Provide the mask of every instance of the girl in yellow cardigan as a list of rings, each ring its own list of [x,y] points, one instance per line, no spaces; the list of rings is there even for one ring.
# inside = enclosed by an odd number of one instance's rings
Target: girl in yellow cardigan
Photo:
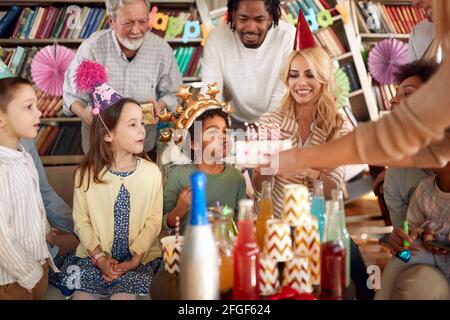
[[[73,299],[97,299],[104,295],[114,299],[134,299],[139,295],[149,294],[149,289],[153,275],[162,267],[161,252],[158,239],[162,223],[162,189],[161,174],[157,166],[146,159],[143,151],[145,134],[141,106],[134,100],[123,98],[105,83],[98,85],[98,79],[90,86],[94,114],[90,135],[91,146],[79,168],[76,172],[73,211],[75,231],[81,241],[75,253],[70,254],[59,260],[61,274],[51,274],[50,281],[63,290],[74,290]],[[88,67],[94,70],[99,66],[91,62],[83,62],[78,69]]]

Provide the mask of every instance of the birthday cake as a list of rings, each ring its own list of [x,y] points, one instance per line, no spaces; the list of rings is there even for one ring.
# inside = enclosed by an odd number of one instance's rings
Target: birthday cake
[[[292,144],[291,140],[254,140],[252,141],[236,141],[235,148],[235,162],[237,165],[248,166],[261,165],[268,164],[271,156],[285,150],[292,149]]]

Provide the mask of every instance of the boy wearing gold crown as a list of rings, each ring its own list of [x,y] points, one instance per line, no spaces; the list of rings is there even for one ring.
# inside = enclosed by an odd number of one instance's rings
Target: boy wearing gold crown
[[[207,174],[207,206],[215,205],[219,202],[232,208],[237,208],[239,200],[245,197],[246,186],[244,177],[240,171],[232,166],[224,163],[223,159],[226,157],[229,147],[228,130],[230,126],[230,119],[231,107],[227,104],[218,102],[215,98],[218,89],[213,85],[209,85],[208,98],[192,99],[186,87],[182,86],[178,95],[187,106],[183,109],[178,107],[179,115],[174,124],[176,129],[181,129],[181,135],[173,134],[173,139],[177,142],[179,147],[183,147],[184,153],[189,155],[191,163],[175,166],[169,171],[167,183],[164,189],[163,220],[163,229],[167,232],[174,228],[177,217],[180,217],[180,234],[184,233],[187,219],[186,218],[191,206],[190,176],[195,171],[199,170]]]

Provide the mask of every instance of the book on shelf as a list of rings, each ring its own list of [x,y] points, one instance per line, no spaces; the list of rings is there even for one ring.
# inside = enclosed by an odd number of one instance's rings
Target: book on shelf
[[[305,16],[308,16],[311,9],[316,16],[321,12],[325,11],[329,11],[332,16],[338,15],[337,10],[333,10],[335,3],[329,3],[325,0],[290,0],[281,3],[282,14],[284,17],[288,13],[292,14],[292,17],[297,21],[299,9],[301,10]]]
[[[350,92],[353,92],[358,90],[361,89],[361,86],[355,66],[353,62],[349,62],[341,64],[341,68],[346,74],[349,80],[350,86]]]
[[[6,12],[2,17],[0,21],[0,38],[9,38],[9,37],[14,30],[15,26],[16,23],[21,13],[21,8],[15,5],[10,8]]]
[[[4,12],[0,25],[0,38],[23,39],[33,40],[48,39],[56,39],[73,40],[86,39],[91,36],[94,32],[109,28],[107,11],[104,7],[94,6],[86,6],[71,5],[58,7],[54,6],[49,6],[23,7],[15,6]],[[158,11],[168,16],[162,23],[154,24],[151,31],[159,35],[168,41],[182,38],[188,21],[198,21],[198,13],[196,8],[182,11]]]
[[[52,6],[22,7],[14,6],[4,14],[0,22],[0,38],[25,39],[47,39],[51,38],[62,39],[86,39],[93,33],[99,30],[109,28],[106,9],[102,7],[91,7],[85,6],[82,8],[76,5],[58,7]]]
[[[62,97],[56,97],[47,95],[44,93],[38,90],[37,95],[38,99],[37,104],[38,109],[42,112],[42,117],[44,118],[48,118],[63,117],[64,115],[62,109],[63,104],[63,100]]]
[[[354,8],[356,13],[358,26],[365,33],[383,33],[406,34],[410,34],[414,26],[426,18],[425,12],[423,10],[411,5],[394,5],[371,1],[357,1],[357,8]]]
[[[23,69],[27,52],[27,51],[24,47],[18,46],[14,51],[10,59],[8,66],[12,74],[16,75],[21,74],[22,69]]]
[[[396,93],[396,89],[394,85],[383,85],[376,83],[373,86],[373,88],[377,102],[378,107],[379,111],[389,111],[390,109],[390,102],[393,97],[395,97]]]
[[[198,66],[202,50],[202,47],[199,46],[195,47],[186,47],[182,46],[175,49],[175,57],[181,73],[185,77],[196,77],[200,76],[197,71],[198,71]]]
[[[52,127],[47,136],[42,142],[42,143],[37,149],[40,156],[47,155],[48,152],[51,147],[55,141],[58,135],[60,128],[55,126],[56,127]]]
[[[65,155],[77,155],[82,154],[81,141],[81,127],[79,123],[62,123],[57,126],[45,125],[41,127],[35,139],[36,147],[40,156]]]
[[[313,33],[313,37],[317,45],[323,48],[332,58],[345,54],[347,51],[332,28],[325,28],[320,30],[317,32]]]

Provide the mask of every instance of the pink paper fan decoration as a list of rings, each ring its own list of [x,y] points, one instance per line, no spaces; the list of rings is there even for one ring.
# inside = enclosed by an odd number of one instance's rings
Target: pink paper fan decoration
[[[380,42],[370,51],[368,59],[369,72],[378,83],[383,84],[393,84],[394,80],[394,76],[400,66],[408,63],[408,52],[407,45],[401,41],[394,39],[388,39]]]
[[[37,53],[33,59],[31,66],[31,75],[38,89],[52,96],[62,96],[63,92],[64,74],[74,58],[75,54],[72,50],[66,47],[58,45],[51,45],[43,48]]]
[[[105,66],[99,63],[86,59],[81,62],[77,68],[75,75],[75,84],[78,91],[83,92],[93,92],[95,87],[104,83],[108,83],[108,77]]]

